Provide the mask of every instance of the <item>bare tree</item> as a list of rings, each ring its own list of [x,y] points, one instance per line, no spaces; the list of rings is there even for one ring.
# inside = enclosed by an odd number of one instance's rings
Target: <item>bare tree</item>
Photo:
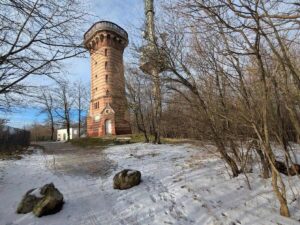
[[[55,104],[56,102],[55,111],[57,116],[61,121],[63,125],[67,130],[67,140],[70,141],[70,134],[71,122],[72,106],[74,106],[74,102],[75,100],[72,95],[72,91],[70,89],[69,83],[66,79],[65,81],[59,83],[57,88],[55,90]]]
[[[54,109],[55,105],[54,106],[53,92],[48,90],[49,91],[44,90],[43,92],[42,90],[42,95],[37,98],[37,101],[40,106],[41,106],[41,111],[39,112],[47,114],[49,124],[50,124],[51,133],[51,137],[50,138],[52,142],[54,140],[55,124],[54,117],[55,119],[55,113]]]
[[[35,77],[46,76],[55,79],[60,69],[60,62],[66,59],[77,56],[81,56],[85,51],[82,45],[82,34],[79,27],[83,27],[87,15],[80,0],[65,0],[59,1],[51,0],[47,1],[35,0],[24,0],[20,1],[8,0],[0,1],[0,52],[0,99],[1,107],[7,107],[10,102],[18,96],[24,94],[32,84],[23,82],[30,77]]]
[[[285,185],[279,172],[274,151],[271,146],[272,139],[282,145],[287,163],[292,163],[288,145],[288,124],[293,125],[294,131],[298,132],[299,114],[290,99],[297,99],[294,90],[299,90],[299,76],[297,64],[293,56],[298,54],[289,49],[299,49],[299,44],[296,40],[296,36],[299,35],[299,12],[292,7],[296,4],[285,1],[268,1],[270,2],[245,0],[240,2],[210,0],[204,1],[193,0],[185,1],[180,0],[172,10],[181,15],[187,29],[183,29],[190,41],[194,40],[194,51],[188,46],[181,44],[180,49],[177,51],[172,48],[178,41],[168,45],[166,52],[170,55],[169,59],[171,70],[177,79],[171,77],[171,81],[183,84],[199,97],[199,104],[207,117],[215,138],[221,143],[233,143],[234,127],[239,127],[238,122],[249,128],[246,136],[255,138],[259,141],[258,151],[265,168],[269,168],[271,172],[273,189],[280,203],[280,213],[284,216],[289,216],[289,210],[287,204]],[[180,40],[181,35],[175,34],[173,40]],[[289,120],[284,118],[285,109],[289,114]],[[195,71],[202,75],[203,80],[196,77]],[[195,55],[189,55],[187,50],[191,51]],[[211,81],[204,76],[212,77]],[[235,155],[234,147],[230,148]],[[204,86],[198,82],[205,82]],[[273,122],[278,121],[279,125]]]
[[[28,128],[30,132],[30,137],[31,141],[49,141],[51,138],[52,137],[48,135],[51,133],[51,127],[49,130],[49,124],[40,124],[35,122],[30,126]]]
[[[152,112],[148,112],[149,106],[149,98],[148,100],[149,95],[145,93],[147,93],[148,86],[150,82],[146,78],[139,70],[132,68],[128,68],[127,66],[126,75],[127,73],[126,86],[128,94],[129,103],[129,107],[133,112],[134,116],[134,120],[138,130],[138,132],[142,132],[147,143],[150,141],[149,136],[150,129],[149,127],[151,119],[146,120],[147,114],[151,113],[152,115]]]
[[[78,81],[74,83],[73,87],[75,88],[73,89],[74,93],[75,100],[74,101],[74,105],[77,111],[78,117],[78,137],[80,137],[82,132],[83,122],[83,113],[84,111],[88,111],[88,98],[89,100],[88,90],[86,86],[81,82],[83,81]]]

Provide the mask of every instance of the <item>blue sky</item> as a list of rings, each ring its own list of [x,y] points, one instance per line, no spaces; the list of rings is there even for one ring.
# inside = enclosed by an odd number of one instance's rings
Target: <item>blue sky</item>
[[[131,42],[138,39],[141,35],[139,29],[143,25],[144,11],[144,0],[89,0],[87,4],[90,12],[95,15],[91,22],[91,26],[95,21],[106,20],[111,21],[121,26],[128,32],[129,36],[129,41]],[[30,108],[19,108],[16,112],[12,113],[0,113],[0,118],[5,118],[10,120],[9,125],[21,128],[29,125],[35,122],[39,122],[40,123],[45,121],[47,115],[39,114],[40,109]],[[83,58],[74,59],[67,61],[64,65],[64,69],[67,73],[69,80],[73,81],[80,80],[84,82],[89,82],[90,76],[90,70],[89,57]],[[129,47],[125,52],[124,58],[125,62],[128,61],[129,55],[128,51]]]

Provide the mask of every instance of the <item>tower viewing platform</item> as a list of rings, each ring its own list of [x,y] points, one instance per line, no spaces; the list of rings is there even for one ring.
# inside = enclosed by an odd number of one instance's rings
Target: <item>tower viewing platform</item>
[[[121,36],[123,36],[123,38],[128,40],[128,33],[122,28],[116,24],[108,21],[98,21],[100,22],[96,22],[84,35],[84,40],[87,41],[95,32],[100,31],[106,30],[110,31],[114,31],[115,32]]]
[[[121,41],[125,42],[127,47],[128,43],[128,33],[122,28],[116,24],[112,22],[106,21],[98,21],[100,22],[96,22],[84,35],[84,43],[86,47],[86,48],[90,48],[91,46],[88,45],[92,44],[93,38],[94,37],[96,36],[97,39],[97,33],[103,33],[101,32],[106,31],[112,33],[113,33],[121,38]]]

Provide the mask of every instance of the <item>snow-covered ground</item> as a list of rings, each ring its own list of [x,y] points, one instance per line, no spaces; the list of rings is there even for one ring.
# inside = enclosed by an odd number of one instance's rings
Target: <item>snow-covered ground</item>
[[[296,188],[292,189],[288,188],[290,208],[293,219],[284,218],[278,215],[278,205],[270,185],[270,180],[260,179],[257,174],[248,174],[253,190],[248,189],[243,174],[233,180],[229,178],[223,162],[217,157],[212,148],[198,148],[187,145],[168,145],[132,144],[111,147],[103,151],[82,154],[78,157],[84,161],[76,161],[76,153],[58,155],[39,152],[26,156],[21,160],[0,161],[0,225],[38,225],[96,225],[122,224],[126,225],[143,224],[180,224],[184,225],[195,224],[204,225],[208,224],[215,225],[227,224],[234,225],[259,224],[266,225],[271,224],[286,225],[299,224],[300,214],[300,200],[292,200],[293,193],[299,197],[300,183],[298,177],[286,178],[286,183],[296,184]],[[52,181],[58,189],[64,194],[65,204],[62,210],[58,214],[37,218],[31,214],[19,215],[15,213],[18,203],[25,192],[31,188],[39,187]],[[136,169],[142,172],[142,184],[131,189],[121,191],[112,189],[112,178],[117,171],[127,168]],[[104,173],[98,173],[97,165],[104,170],[108,170]],[[103,166],[106,162],[114,166]],[[81,167],[83,172],[79,172]]]

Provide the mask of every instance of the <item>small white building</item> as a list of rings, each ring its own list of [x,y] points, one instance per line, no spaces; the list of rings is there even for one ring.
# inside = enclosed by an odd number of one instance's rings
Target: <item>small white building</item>
[[[67,141],[68,139],[67,129],[58,129],[57,132],[57,141]],[[76,128],[70,128],[70,139],[73,139],[78,137],[78,129]]]

